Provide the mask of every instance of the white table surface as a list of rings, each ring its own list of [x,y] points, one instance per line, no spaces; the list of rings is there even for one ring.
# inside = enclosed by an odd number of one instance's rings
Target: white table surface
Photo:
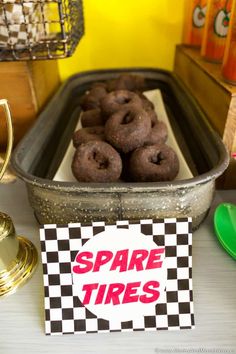
[[[216,205],[223,201],[236,203],[236,190],[232,191],[218,191],[208,217],[198,230],[193,235],[193,281],[195,318],[196,328],[192,330],[147,332],[114,333],[104,334],[84,334],[57,336],[44,336],[44,315],[42,269],[40,260],[37,270],[30,281],[14,294],[0,300],[0,354],[17,353],[122,353],[162,353],[177,352],[181,353],[208,352],[236,352],[236,262],[222,249],[213,233],[212,216]],[[12,217],[18,234],[27,236],[36,246],[40,250],[38,226],[28,201],[25,185],[19,181],[6,185],[0,184],[0,210],[7,213]]]

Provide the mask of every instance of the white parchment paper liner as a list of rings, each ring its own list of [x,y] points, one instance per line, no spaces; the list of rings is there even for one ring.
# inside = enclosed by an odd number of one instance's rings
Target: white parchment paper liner
[[[168,131],[168,138],[166,143],[174,149],[179,159],[180,167],[179,172],[175,180],[188,179],[193,177],[193,176],[178,145],[176,140],[167,115],[162,97],[160,90],[151,90],[144,93],[149,100],[153,102],[159,120],[163,121],[167,125]],[[71,165],[73,157],[75,150],[71,141],[66,152],[62,161],[55,175],[53,180],[58,181],[76,182],[76,180],[72,173],[71,169]],[[80,118],[77,123],[76,130],[81,128]]]

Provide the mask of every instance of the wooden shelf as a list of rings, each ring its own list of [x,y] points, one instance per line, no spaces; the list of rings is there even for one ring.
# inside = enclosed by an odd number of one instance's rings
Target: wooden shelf
[[[0,76],[1,80],[0,91],[0,98],[6,98],[9,103],[12,115],[14,132],[14,143],[17,144],[31,126],[39,113],[58,87],[60,82],[57,61],[53,60],[51,61],[0,62]],[[0,113],[1,126],[0,133],[0,148],[4,150],[4,146],[6,145],[6,127],[2,110]]]
[[[201,58],[199,50],[182,45],[176,47],[174,71],[181,81],[186,85],[188,89],[198,102],[206,114],[212,125],[222,138],[231,155],[236,152],[236,86],[226,83],[222,78],[220,65],[208,62]],[[230,165],[226,172],[221,180],[220,186],[224,188],[236,188],[236,160],[231,157]]]

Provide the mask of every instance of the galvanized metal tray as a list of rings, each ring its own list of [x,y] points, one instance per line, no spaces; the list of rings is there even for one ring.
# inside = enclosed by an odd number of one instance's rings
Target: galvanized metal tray
[[[34,125],[15,150],[12,159],[12,165],[18,176],[26,182],[30,202],[34,210],[37,220],[41,223],[49,223],[88,222],[102,220],[110,221],[126,219],[139,219],[173,217],[193,217],[193,228],[197,227],[207,214],[214,194],[216,178],[220,176],[228,166],[229,158],[223,143],[218,135],[209,124],[205,115],[195,101],[172,73],[157,69],[120,69],[87,72],[75,75],[65,82],[39,117]],[[169,182],[129,183],[97,183],[61,182],[53,181],[53,177],[59,166],[69,143],[80,112],[79,100],[82,94],[96,81],[103,81],[115,78],[123,72],[127,72],[144,76],[147,82],[147,90],[160,89],[163,97],[167,113],[176,138],[188,164],[194,174],[194,178]]]

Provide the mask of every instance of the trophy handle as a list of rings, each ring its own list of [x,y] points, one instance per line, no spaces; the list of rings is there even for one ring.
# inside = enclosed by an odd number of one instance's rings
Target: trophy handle
[[[7,129],[8,139],[4,162],[0,169],[0,181],[5,171],[7,166],[10,159],[13,143],[13,131],[11,115],[8,103],[6,99],[0,99],[0,106],[3,106],[4,111],[7,124]]]
[[[24,282],[31,277],[36,267],[38,258],[37,251],[34,245],[24,237],[16,235],[13,223],[10,217],[6,214],[0,212],[0,298],[3,296],[14,293],[21,284],[22,286]],[[4,162],[0,169],[0,181],[5,171],[8,163],[9,162],[13,144],[13,134],[12,121],[9,107],[6,99],[0,99],[0,107],[3,106],[4,111],[7,124],[7,132],[8,138]]]

